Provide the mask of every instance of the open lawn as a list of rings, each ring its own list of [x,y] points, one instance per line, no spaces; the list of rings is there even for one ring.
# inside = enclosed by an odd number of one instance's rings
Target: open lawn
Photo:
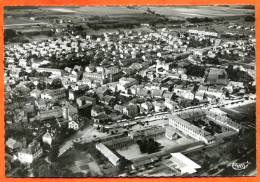
[[[121,149],[117,150],[116,150],[119,154],[123,156],[127,159],[130,160],[132,159],[146,156],[145,152],[144,154],[141,153],[138,145],[136,144],[132,144],[134,145],[131,145],[126,148]]]
[[[186,137],[182,136],[182,137],[174,141],[175,140],[169,140],[168,138],[164,137],[160,139],[155,140],[160,143],[163,147],[161,150],[163,151],[166,150],[181,146],[182,145],[184,145],[189,144],[194,142],[195,141]]]

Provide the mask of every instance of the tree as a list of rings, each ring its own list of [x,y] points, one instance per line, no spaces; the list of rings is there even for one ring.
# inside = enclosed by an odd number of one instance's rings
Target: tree
[[[20,177],[26,177],[28,174],[28,170],[24,164],[21,164],[17,170],[16,171],[15,176]]]
[[[59,147],[56,145],[54,145],[50,150],[48,156],[49,161],[53,162],[57,159],[59,152]]]
[[[7,29],[5,30],[4,31],[4,41],[8,41],[9,39],[17,36],[17,34],[15,30],[11,29]]]
[[[195,65],[191,65],[186,68],[187,69],[187,73],[185,73],[189,76],[203,77],[204,76],[205,68],[201,66]]]
[[[158,152],[160,148],[160,144],[153,139],[151,138],[147,139],[143,138],[145,139],[138,140],[137,143],[139,146],[139,150],[140,148],[141,153],[146,153],[150,154],[156,152]]]
[[[230,97],[230,94],[228,90],[227,90],[225,94],[226,97]]]
[[[246,21],[253,22],[255,21],[255,17],[253,16],[247,16],[243,19]]]
[[[118,167],[119,173],[125,172],[126,169],[128,169],[132,162],[129,160],[128,160],[124,157],[123,156],[120,160],[119,166]]]
[[[41,165],[40,167],[39,165],[38,172],[38,177],[48,177],[49,176],[49,172],[48,165]]]
[[[48,163],[44,160],[46,159],[40,158],[42,159],[38,159],[34,160],[32,164],[31,165],[32,170],[34,177],[38,177],[39,175],[39,167],[43,165],[48,165]]]
[[[37,85],[37,89],[42,90],[44,90],[46,86],[46,83],[44,81],[40,81]]]

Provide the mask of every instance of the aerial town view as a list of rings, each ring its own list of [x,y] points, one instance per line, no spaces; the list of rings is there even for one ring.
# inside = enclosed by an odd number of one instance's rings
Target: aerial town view
[[[197,5],[137,6],[133,5],[115,6],[4,6],[4,66],[5,176],[10,177],[163,177],[216,176],[256,176],[256,150],[255,37],[255,9],[253,5]]]

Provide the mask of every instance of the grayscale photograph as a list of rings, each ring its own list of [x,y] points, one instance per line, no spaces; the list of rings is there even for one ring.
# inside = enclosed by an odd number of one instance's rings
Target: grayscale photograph
[[[5,173],[6,177],[181,177],[204,176],[256,176],[256,140],[255,23],[255,5],[114,5],[112,6],[4,6],[4,73]]]

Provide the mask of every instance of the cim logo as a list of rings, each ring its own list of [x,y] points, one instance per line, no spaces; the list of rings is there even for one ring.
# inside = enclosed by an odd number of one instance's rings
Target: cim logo
[[[243,170],[247,168],[250,163],[251,162],[246,161],[248,162],[239,163],[236,163],[235,160],[232,164],[232,168],[235,170]]]

